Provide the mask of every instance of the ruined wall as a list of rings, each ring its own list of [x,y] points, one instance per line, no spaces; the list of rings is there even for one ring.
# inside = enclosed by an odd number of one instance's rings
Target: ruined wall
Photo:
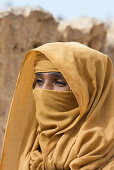
[[[18,13],[15,11],[7,13],[1,13],[0,24],[0,89],[2,89],[0,93],[0,151],[2,145],[5,128],[6,122],[11,101],[17,77],[19,70],[24,58],[24,56],[27,52],[27,51],[47,42],[50,42],[57,41],[59,36],[59,33],[57,29],[58,23],[53,17],[51,14],[43,12],[44,11],[31,11],[29,15],[26,16],[26,11],[23,11],[23,10]]]
[[[114,64],[114,19],[112,20],[107,23],[106,22],[106,27],[107,33],[105,43],[103,46],[103,47],[102,51],[106,54],[109,55],[113,62]]]
[[[96,49],[106,53],[110,55],[114,61],[114,49],[112,44],[114,44],[114,24],[109,24],[107,27],[107,24],[97,20],[94,18],[84,17],[80,17],[74,20],[66,21],[61,21],[55,20],[51,14],[40,10],[35,10],[27,12],[25,8],[21,10],[13,10],[8,12],[4,12],[0,13],[0,90],[1,88],[0,97],[0,153],[3,141],[3,138],[5,130],[6,122],[11,101],[16,82],[17,76],[25,55],[27,51],[31,49],[41,45],[48,42],[63,41],[77,41]],[[113,33],[113,37],[110,42],[110,36],[111,38]]]

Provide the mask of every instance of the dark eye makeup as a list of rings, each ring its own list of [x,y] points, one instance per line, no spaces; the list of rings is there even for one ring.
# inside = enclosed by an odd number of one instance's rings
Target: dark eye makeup
[[[40,78],[36,78],[35,83],[35,85],[42,86],[44,84],[44,80]]]
[[[51,80],[54,85],[62,87],[62,86],[66,86],[69,85],[65,82],[64,81],[64,80],[52,79],[54,80]],[[46,82],[42,79],[38,78],[36,80],[36,84],[40,86],[44,84]]]
[[[48,78],[49,82],[53,84],[53,86],[61,87],[65,87],[68,86],[68,85],[65,79],[61,73],[59,72],[52,72],[48,73],[35,73],[35,77],[36,77],[34,82],[35,86],[38,86],[36,87],[41,86],[45,83],[46,80],[47,82],[47,76],[46,79],[45,81],[45,75],[48,74]]]
[[[55,85],[64,86],[69,85],[67,83],[59,80],[58,80],[54,82]]]

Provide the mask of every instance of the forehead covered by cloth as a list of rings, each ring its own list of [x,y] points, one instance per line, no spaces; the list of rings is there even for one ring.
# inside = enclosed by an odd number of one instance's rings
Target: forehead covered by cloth
[[[40,72],[59,72],[58,68],[43,54],[41,54],[43,53],[39,54],[35,57],[34,62],[34,71],[35,73]]]

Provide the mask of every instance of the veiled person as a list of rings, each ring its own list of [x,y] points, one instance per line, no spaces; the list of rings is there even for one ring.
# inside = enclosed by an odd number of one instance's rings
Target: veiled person
[[[110,170],[114,169],[114,93],[113,70],[112,63],[108,56],[79,43],[75,42],[57,42],[45,44],[30,51],[26,56],[19,75],[11,107],[5,135],[1,165],[0,170],[70,170],[68,169],[75,170]]]

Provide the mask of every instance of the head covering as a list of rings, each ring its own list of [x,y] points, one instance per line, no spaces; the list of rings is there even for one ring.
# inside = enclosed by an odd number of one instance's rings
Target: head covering
[[[7,170],[11,169],[16,170],[40,170],[47,169],[45,170],[68,169],[74,170],[97,169],[110,170],[114,168],[114,112],[114,93],[113,70],[112,62],[110,61],[109,57],[97,51],[76,42],[57,42],[55,43],[49,43],[39,47],[29,52],[26,56],[19,76],[10,111],[4,143],[1,165],[0,170]],[[57,68],[65,78],[73,92],[60,92],[43,89],[32,89],[32,85],[34,80],[34,63],[35,57],[42,54],[47,57]],[[60,100],[65,102],[56,103],[54,106],[52,103]],[[43,121],[47,117],[51,121]],[[39,133],[44,131],[47,133]],[[63,104],[60,108],[61,103]]]
[[[58,68],[43,54],[39,54],[41,55],[37,55],[34,60],[34,71],[35,73],[40,72],[59,72]]]

